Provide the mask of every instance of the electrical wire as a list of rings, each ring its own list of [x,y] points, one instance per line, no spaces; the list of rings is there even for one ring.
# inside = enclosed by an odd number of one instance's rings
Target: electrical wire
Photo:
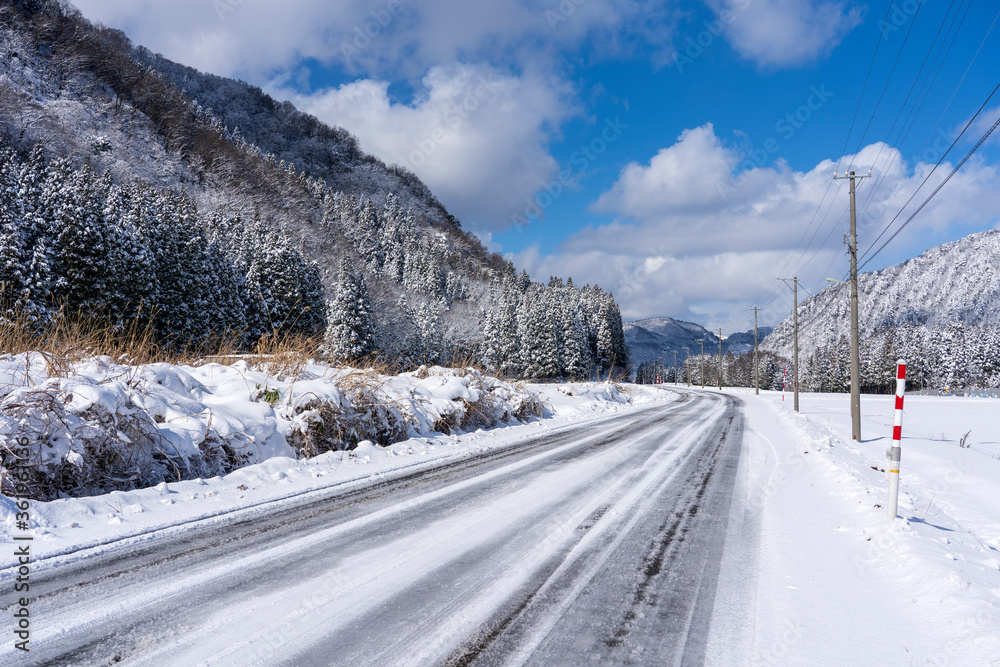
[[[877,256],[886,246],[902,232],[905,228],[923,209],[959,170],[965,163],[981,146],[997,128],[1000,124],[1000,116],[971,150],[961,160],[927,198],[921,204],[879,248],[868,259],[860,268],[863,268]]]
[[[993,90],[975,114],[968,121],[965,126],[942,156],[909,198],[900,210],[885,227],[882,231],[863,253],[861,259],[865,258],[871,250],[888,231],[905,210],[906,208],[928,181],[972,124],[979,116],[996,93],[1000,88],[1000,83]],[[967,155],[960,164],[964,164]],[[908,224],[909,220],[903,225]],[[979,144],[975,147],[978,148]]]

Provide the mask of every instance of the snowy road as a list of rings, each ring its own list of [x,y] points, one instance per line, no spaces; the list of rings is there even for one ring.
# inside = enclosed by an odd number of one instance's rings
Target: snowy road
[[[682,400],[554,432],[480,456],[397,477],[363,489],[337,493],[222,523],[215,521],[64,562],[37,561],[32,572],[33,617],[30,664],[272,665],[519,664],[702,664],[732,491],[743,437],[743,414],[736,397],[682,390]],[[0,664],[16,657],[3,653]]]

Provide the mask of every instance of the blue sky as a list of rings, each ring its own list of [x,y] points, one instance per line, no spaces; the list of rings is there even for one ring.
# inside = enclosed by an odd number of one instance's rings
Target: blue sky
[[[77,0],[85,16],[123,29],[136,42],[197,69],[247,80],[321,118],[355,133],[366,150],[416,172],[469,229],[540,281],[555,273],[612,290],[627,319],[667,315],[730,331],[745,330],[753,320],[746,308],[763,304],[762,323],[784,319],[791,296],[775,276],[795,273],[811,293],[848,271],[842,238],[847,229],[848,188],[831,177],[837,168],[875,174],[859,186],[859,246],[863,252],[898,213],[891,234],[1000,116],[999,92],[908,206],[904,206],[955,136],[1000,82],[1000,7],[982,0],[865,2],[845,0],[719,0],[658,2],[614,0],[459,0],[285,1],[279,9],[263,0],[182,0],[168,4],[142,0]],[[998,131],[868,268],[881,268],[972,232],[996,227],[1000,219]]]

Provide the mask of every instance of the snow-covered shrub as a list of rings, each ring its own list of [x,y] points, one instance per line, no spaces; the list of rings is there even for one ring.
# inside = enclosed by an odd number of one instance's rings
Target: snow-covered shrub
[[[178,451],[159,431],[155,418],[131,400],[127,394],[112,387],[91,385],[76,378],[71,380],[54,378],[37,387],[22,387],[9,392],[0,404],[0,457],[3,469],[10,470],[14,465],[12,450],[15,442],[25,443],[30,452],[27,467],[30,476],[27,495],[40,499],[49,499],[65,495],[93,495],[116,490],[127,490],[154,485],[160,482],[211,476],[235,469],[244,463],[245,458],[215,433],[207,433],[194,452]],[[0,480],[0,492],[15,496],[11,477],[4,474]]]
[[[471,430],[477,428],[488,428],[515,421],[526,421],[533,417],[542,415],[544,407],[536,395],[516,385],[485,375],[473,368],[453,369],[436,366],[428,367],[421,366],[417,371],[400,376],[416,383],[409,390],[411,399],[410,412],[420,431],[428,430],[449,433],[459,430]]]
[[[252,442],[244,433],[213,428],[210,418],[204,427],[194,418],[178,419],[177,405],[164,397],[170,385],[167,363],[136,367],[118,366],[105,357],[52,377],[52,366],[35,353],[15,356],[10,365],[24,367],[25,381],[22,386],[5,385],[0,392],[0,493],[15,495],[10,471],[16,466],[12,451],[19,441],[31,452],[25,467],[29,476],[27,496],[45,500],[65,495],[91,495],[154,485],[160,482],[213,476],[233,470],[247,463]],[[44,368],[50,377],[34,384],[30,377]]]
[[[292,412],[289,416],[293,426],[286,438],[298,456],[305,458],[334,450],[351,450],[362,440],[371,440],[381,445],[389,445],[407,438],[412,427],[398,404],[382,390],[382,383],[373,372],[353,372],[339,379],[333,396],[321,396],[315,393],[300,394],[298,400],[286,410]]]

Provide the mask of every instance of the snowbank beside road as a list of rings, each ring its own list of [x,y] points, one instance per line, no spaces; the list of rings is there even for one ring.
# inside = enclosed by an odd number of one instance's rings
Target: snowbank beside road
[[[276,457],[304,458],[330,451],[350,449],[365,439],[385,446],[412,436],[436,432],[449,433],[523,422],[543,414],[544,407],[533,391],[466,369],[425,368],[396,376],[385,376],[369,371],[309,365],[278,376],[253,369],[243,360],[227,365],[212,363],[197,367],[160,364],[127,367],[104,357],[52,373],[49,360],[41,354],[24,354],[0,360],[0,450],[3,466],[12,467],[10,444],[21,438],[30,450],[30,478],[19,494],[44,500],[66,495],[91,495],[113,490],[129,490],[162,482],[212,476]],[[14,494],[13,479],[0,473],[3,493]]]
[[[852,442],[848,395],[802,394],[800,415],[776,393],[762,392],[760,397],[733,390],[747,402],[748,427],[742,509],[733,514],[737,525],[758,513],[759,551],[748,553],[746,544],[734,543],[729,568],[755,580],[748,584],[732,579],[736,609],[744,605],[754,622],[745,628],[741,648],[716,644],[713,665],[733,661],[756,665],[816,664],[949,665],[1000,665],[1000,400],[966,398],[907,397],[904,414],[898,519],[891,521],[886,516],[885,450],[891,440],[894,403],[892,396],[863,396],[863,443]],[[961,436],[971,430],[968,449],[959,446]]]

